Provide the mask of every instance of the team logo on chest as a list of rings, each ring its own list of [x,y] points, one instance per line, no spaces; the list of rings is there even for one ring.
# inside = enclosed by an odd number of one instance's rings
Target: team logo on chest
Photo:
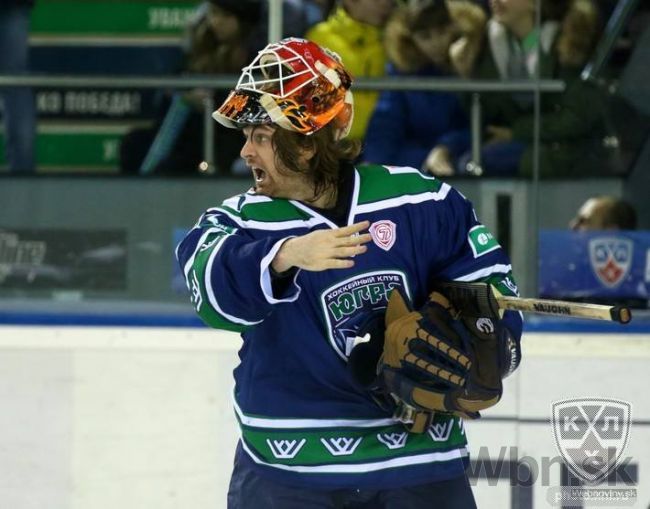
[[[386,251],[390,250],[394,244],[396,239],[396,224],[389,220],[381,220],[373,223],[369,228],[369,232],[371,235],[374,243],[380,248]]]
[[[335,284],[324,290],[321,294],[321,304],[325,319],[328,338],[331,345],[340,357],[347,360],[359,332],[360,327],[375,313],[383,312],[386,308],[390,292],[397,287],[402,287],[410,298],[410,290],[407,283],[406,275],[400,271],[388,270],[363,273]]]

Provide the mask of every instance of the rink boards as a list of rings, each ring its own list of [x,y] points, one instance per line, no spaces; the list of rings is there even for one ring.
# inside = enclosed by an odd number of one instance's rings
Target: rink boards
[[[225,508],[225,494],[238,433],[231,407],[232,370],[237,363],[238,336],[199,328],[2,326],[0,330],[0,387],[3,410],[0,419],[0,498],[7,507],[26,509],[52,507],[107,509],[117,507],[202,507]],[[535,333],[525,334],[523,366],[506,383],[504,400],[481,420],[466,424],[473,460],[475,494],[481,508],[547,508],[567,471],[561,466],[550,423],[552,402],[569,398],[596,397],[628,401],[632,407],[632,422],[624,454],[626,473],[636,480],[637,507],[646,507],[650,498],[650,399],[647,395],[650,334],[590,333]]]

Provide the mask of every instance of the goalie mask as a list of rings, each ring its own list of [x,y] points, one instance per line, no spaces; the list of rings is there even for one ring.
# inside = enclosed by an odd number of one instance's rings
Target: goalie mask
[[[275,124],[282,128],[308,135],[312,134],[331,122],[335,122],[335,137],[339,140],[348,134],[353,119],[353,98],[350,89],[352,81],[351,77],[336,54],[308,40],[296,38],[286,38],[277,43],[270,44],[260,51],[251,64],[243,68],[236,87],[213,115],[214,120],[229,128],[241,128],[247,125]]]

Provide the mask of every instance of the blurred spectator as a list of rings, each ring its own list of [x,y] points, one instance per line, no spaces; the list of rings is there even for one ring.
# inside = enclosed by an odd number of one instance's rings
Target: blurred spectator
[[[336,0],[301,0],[304,5],[307,23],[309,27],[310,27],[324,20],[328,17],[335,5]]]
[[[30,173],[35,171],[35,161],[34,146],[36,127],[36,112],[33,92],[31,88],[21,87],[0,89],[0,96],[4,103],[5,154],[10,172],[19,173]],[[0,73],[13,74],[20,74],[26,72],[29,66],[29,47],[28,40],[31,8],[33,7],[33,0],[1,0],[0,5]]]
[[[365,138],[364,159],[369,162],[384,163],[390,160],[392,164],[422,168],[428,154],[435,145],[441,144],[454,153],[466,144],[468,123],[465,112],[456,94],[436,91],[383,91],[371,118]],[[481,37],[475,37],[473,47],[465,34],[477,33],[485,24],[485,13],[478,5],[462,0],[436,0],[413,6],[403,6],[394,11],[386,26],[384,41],[389,62],[388,74],[392,76],[413,75],[427,78],[453,75],[451,60],[460,52],[477,52]]]
[[[282,37],[303,37],[308,28],[314,24],[323,20],[322,16],[313,19],[318,13],[311,1],[297,0],[282,0]],[[258,49],[264,48],[269,41],[268,23],[269,21],[269,0],[263,0],[261,7],[260,23],[257,25],[251,38],[254,47]]]
[[[592,0],[544,0],[542,7],[542,25],[538,30],[535,26],[535,0],[491,0],[492,17],[487,24],[482,50],[474,62],[459,59],[459,72],[469,69],[468,76],[475,79],[524,80],[534,78],[563,80],[567,85],[564,93],[543,93],[541,99],[540,172],[543,176],[576,176],[581,172],[587,174],[596,169],[578,162],[587,154],[604,151],[602,140],[606,134],[602,114],[602,98],[597,87],[580,79],[580,73],[592,50],[598,34],[599,18],[597,9]],[[486,93],[481,96],[484,143],[481,154],[481,167],[486,176],[531,175],[534,128],[534,98],[532,93]],[[455,166],[457,173],[465,173],[471,166],[469,149],[454,163],[450,157],[444,158],[445,146],[438,146],[435,150],[440,152],[428,169],[435,174],[447,175],[449,167]]]
[[[570,223],[569,227],[575,231],[600,230],[635,230],[637,226],[637,215],[633,206],[629,203],[613,196],[597,196],[588,199],[579,209],[576,216]]]
[[[162,110],[163,116],[152,129],[134,129],[123,138],[120,150],[120,163],[123,172],[129,174],[160,174],[197,175],[203,160],[203,148],[204,114],[203,99],[212,92],[197,89],[181,93],[174,93]],[[260,21],[261,5],[258,0],[210,0],[200,5],[196,16],[188,28],[186,38],[186,55],[184,72],[191,74],[237,74],[251,58],[254,49],[253,34]],[[215,164],[217,174],[228,174],[234,161],[239,158],[240,134],[217,124],[215,128]],[[213,95],[217,105],[225,98],[226,91],[218,90]]]
[[[394,7],[394,0],[340,0],[339,4],[325,21],[319,23],[306,32],[306,38],[315,42],[337,53],[341,58],[346,68],[355,78],[364,77],[382,77],[385,73],[386,57],[382,39],[383,28]],[[354,98],[354,121],[349,135],[350,139],[363,140],[369,120],[378,98],[378,91],[356,91]]]

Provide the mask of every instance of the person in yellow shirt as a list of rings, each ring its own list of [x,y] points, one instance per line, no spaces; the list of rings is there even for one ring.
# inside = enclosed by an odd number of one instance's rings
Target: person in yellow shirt
[[[313,26],[306,34],[306,38],[335,52],[340,56],[346,68],[355,78],[364,77],[380,77],[385,75],[386,57],[382,41],[383,28],[395,5],[394,0],[341,0],[327,19]],[[354,118],[349,137],[355,140],[363,140],[370,117],[374,110],[378,97],[378,92],[374,91],[355,91]]]

